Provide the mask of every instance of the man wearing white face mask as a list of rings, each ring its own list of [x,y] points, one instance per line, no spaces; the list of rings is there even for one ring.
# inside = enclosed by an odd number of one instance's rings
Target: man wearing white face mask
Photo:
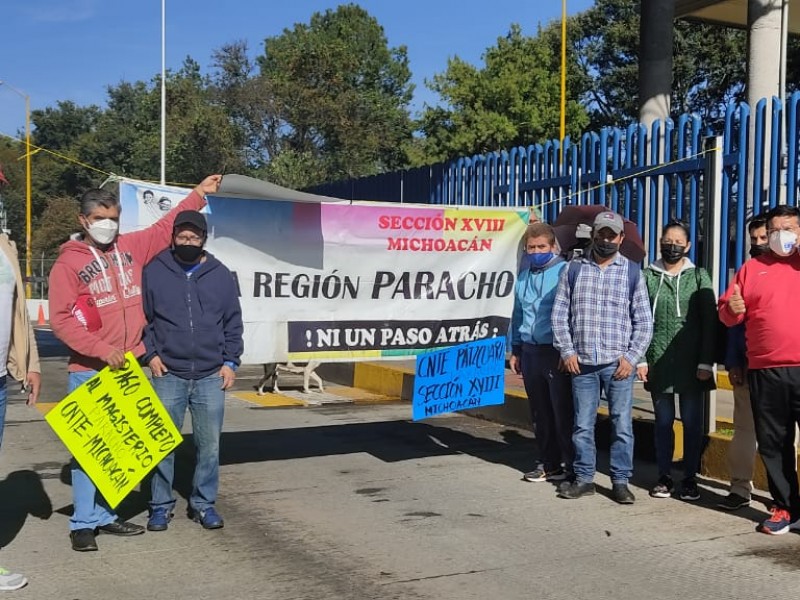
[[[89,190],[81,197],[79,221],[84,233],[62,245],[59,256],[50,273],[49,282],[50,320],[54,334],[69,347],[69,392],[91,379],[102,367],[121,368],[124,364],[124,354],[130,350],[137,358],[145,354],[142,340],[145,318],[142,305],[142,275],[144,266],[171,243],[173,223],[176,215],[182,210],[200,210],[205,204],[205,195],[218,191],[222,175],[211,175],[200,184],[177,207],[149,228],[136,232],[118,235],[120,205],[116,195],[101,189]],[[70,538],[75,551],[96,551],[95,532],[126,536],[142,534],[144,527],[121,521],[111,510],[84,470],[73,459],[72,478],[74,513],[70,520]]]
[[[748,374],[758,450],[766,467],[770,492],[774,500],[771,516],[759,525],[759,531],[774,535],[783,534],[800,525],[800,496],[796,469],[795,428],[800,421],[800,330],[795,326],[797,299],[800,295],[800,255],[797,250],[800,227],[800,212],[798,208],[782,205],[766,214],[770,252],[747,261],[736,275],[735,280],[719,302],[719,317],[728,327],[745,323]]]

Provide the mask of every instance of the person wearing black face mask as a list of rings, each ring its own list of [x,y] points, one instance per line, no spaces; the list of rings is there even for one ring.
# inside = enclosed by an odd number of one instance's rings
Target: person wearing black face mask
[[[734,432],[728,450],[728,464],[730,475],[730,493],[716,505],[720,508],[731,511],[748,506],[751,498],[753,473],[757,451],[757,445],[749,385],[747,375],[748,368],[745,327],[743,323],[728,329],[726,339],[725,365],[733,391],[734,404],[733,415],[733,426]],[[750,256],[754,258],[769,255],[769,237],[767,231],[767,221],[764,215],[756,215],[749,221],[747,228],[750,240]]]
[[[243,348],[243,326],[237,289],[231,272],[203,247],[208,237],[205,217],[197,211],[183,211],[176,216],[173,227],[172,247],[158,255],[144,270],[143,284],[144,308],[147,323],[144,333],[145,359],[153,374],[153,387],[178,428],[182,427],[186,409],[191,412],[195,444],[197,448],[197,463],[188,511],[205,529],[219,529],[225,524],[215,508],[219,479],[219,441],[223,420],[225,391],[233,385]],[[172,488],[174,473],[174,452],[157,465],[152,481],[150,512],[147,529],[151,531],[167,530],[175,503]]]
[[[636,498],[627,485],[633,473],[633,429],[632,412],[635,366],[647,349],[652,331],[652,317],[647,291],[640,267],[618,252],[624,237],[625,222],[620,214],[605,210],[596,216],[593,225],[593,244],[590,256],[582,256],[571,261],[560,278],[552,311],[553,346],[559,351],[563,370],[571,374],[575,416],[573,443],[575,454],[573,465],[574,479],[557,488],[560,498],[575,499],[595,494],[596,456],[595,424],[602,389],[608,401],[612,431],[610,471],[612,485],[611,496],[619,504],[633,504]]]
[[[675,418],[675,395],[679,400],[684,442],[683,479],[678,495],[684,500],[699,500],[700,494],[695,477],[700,467],[703,433],[703,392],[714,388],[713,369],[717,317],[715,297],[710,276],[702,269],[694,265],[687,255],[691,247],[688,227],[679,221],[665,226],[660,244],[661,260],[656,261],[644,271],[654,319],[652,340],[646,354],[646,362],[637,366],[638,374],[652,398],[655,416],[655,441],[659,478],[649,494],[656,498],[667,498],[674,492],[671,471],[674,446],[673,426]]]

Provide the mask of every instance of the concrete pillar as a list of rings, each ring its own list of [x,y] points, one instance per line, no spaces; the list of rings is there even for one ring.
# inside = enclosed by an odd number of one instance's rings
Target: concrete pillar
[[[670,110],[673,62],[673,24],[675,8],[674,0],[642,0],[641,5],[639,75],[639,113],[640,121],[649,127],[658,118],[663,122],[670,115]]]
[[[781,19],[782,0],[748,0],[748,54],[746,91],[748,104],[754,112],[759,99],[767,98],[769,108],[772,96],[780,96]],[[766,198],[769,181],[768,173],[765,173],[764,189],[753,191],[755,113],[751,120],[748,166],[749,170],[747,188],[748,193],[747,197],[749,214],[754,203],[763,202]],[[771,138],[768,115],[765,143],[768,150]],[[765,168],[769,155],[767,151],[765,157]]]
[[[659,120],[663,124],[670,115],[673,62],[673,34],[675,6],[674,0],[642,0],[641,5],[639,67],[639,121],[646,125],[649,134],[654,121]],[[663,221],[662,186],[658,185],[658,197],[655,214],[650,213],[650,186],[645,185],[645,198],[644,231],[640,232],[647,248],[650,243],[650,224],[654,219],[657,224],[656,238],[661,237],[661,225]],[[664,156],[663,136],[660,141],[660,155]],[[656,260],[658,256],[648,256],[648,263]]]

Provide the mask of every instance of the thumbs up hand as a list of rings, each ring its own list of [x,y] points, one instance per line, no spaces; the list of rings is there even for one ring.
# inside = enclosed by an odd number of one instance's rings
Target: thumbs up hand
[[[734,284],[733,293],[728,300],[728,305],[729,309],[732,313],[737,315],[742,314],[746,312],[746,308],[744,300],[741,294],[740,288],[738,284]]]

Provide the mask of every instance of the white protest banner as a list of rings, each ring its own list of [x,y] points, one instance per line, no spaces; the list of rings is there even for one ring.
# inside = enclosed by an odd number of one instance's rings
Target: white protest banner
[[[245,324],[245,363],[255,363],[313,359],[326,361],[413,357],[421,351],[506,335],[513,306],[517,251],[529,217],[529,209],[455,207],[359,202],[308,202],[221,195],[208,197],[209,250],[236,274]]]

